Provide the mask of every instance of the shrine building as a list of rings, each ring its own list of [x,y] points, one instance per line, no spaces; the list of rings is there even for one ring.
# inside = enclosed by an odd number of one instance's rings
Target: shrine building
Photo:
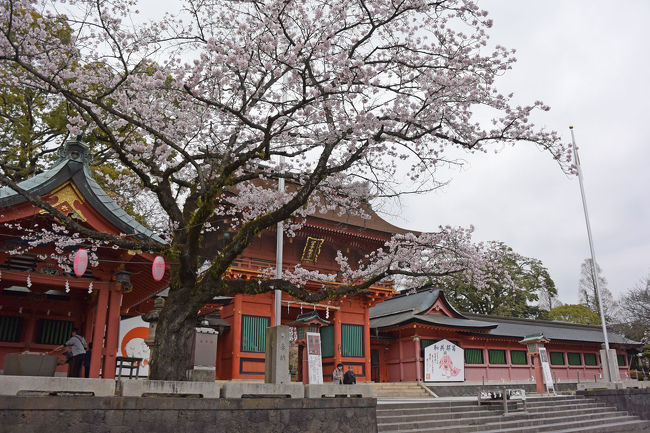
[[[547,345],[552,370],[558,379],[592,379],[602,373],[598,353],[603,340],[600,327],[459,313],[448,303],[441,289],[427,288],[411,295],[396,293],[391,282],[379,283],[360,293],[311,305],[282,293],[281,323],[296,328],[295,339],[301,341],[307,331],[320,332],[324,381],[328,381],[338,362],[353,367],[359,381],[395,382],[423,380],[423,349],[444,338],[465,349],[465,381],[497,380],[520,381],[533,377],[533,367],[521,341],[527,335],[540,334],[550,341]],[[90,377],[114,378],[120,320],[144,314],[153,309],[153,298],[167,286],[169,273],[158,283],[151,276],[152,255],[108,247],[97,247],[98,266],[90,266],[81,278],[49,257],[56,247],[50,243],[38,246],[21,255],[9,253],[38,236],[41,228],[52,225],[52,217],[6,186],[0,192],[0,370],[7,352],[48,352],[67,340],[73,327],[79,328],[88,341],[93,343]],[[165,242],[122,210],[92,178],[88,148],[76,140],[66,142],[58,151],[58,160],[46,171],[19,184],[21,188],[42,199],[90,229]],[[220,330],[216,347],[215,379],[264,379],[266,329],[274,322],[274,292],[256,295],[237,294],[216,298],[199,312],[197,323],[205,319]],[[407,232],[383,220],[368,206],[365,211],[369,219],[354,215],[320,214],[308,216],[294,237],[284,239],[283,269],[290,269],[297,265],[331,275],[340,271],[335,258],[339,249],[347,255],[350,263],[357,263],[369,252],[383,246],[393,234]],[[228,278],[251,279],[275,264],[276,231],[270,228],[259,235],[228,270]],[[627,377],[628,353],[641,345],[610,332],[611,345],[617,352],[621,377]],[[206,258],[230,240],[228,230],[210,233],[203,242]],[[300,359],[294,380],[303,380]],[[323,282],[308,282],[307,288],[320,289]],[[71,253],[83,246],[71,241],[69,249]],[[58,368],[58,374],[65,374],[66,366]]]
[[[2,187],[0,193],[0,368],[4,369],[4,358],[7,353],[28,351],[33,352],[48,352],[65,342],[69,337],[73,327],[78,328],[92,347],[90,377],[114,377],[120,319],[132,309],[166,287],[169,275],[157,282],[151,278],[151,268],[154,257],[148,254],[101,246],[95,249],[99,262],[98,267],[88,266],[85,274],[78,278],[72,273],[71,266],[66,270],[55,260],[48,257],[57,248],[51,243],[39,245],[22,254],[9,254],[13,250],[28,246],[30,240],[40,238],[42,229],[52,228],[53,218],[8,187]],[[69,140],[58,151],[58,159],[48,170],[18,184],[23,189],[45,201],[84,226],[99,231],[116,235],[125,234],[135,239],[149,238],[159,242],[163,241],[120,208],[102,189],[94,179],[90,170],[90,155],[87,146],[78,141]],[[80,245],[71,238],[70,245],[64,252],[73,253],[82,246],[93,251],[92,245]],[[60,374],[66,374],[67,365],[56,368]]]
[[[572,381],[600,379],[602,371],[599,352],[604,341],[601,327],[554,321],[534,320],[482,315],[458,312],[445,298],[443,289],[427,288],[410,295],[397,295],[370,309],[371,353],[374,381],[393,382],[424,380],[424,348],[444,339],[464,349],[464,367],[465,381],[528,381],[534,377],[534,367],[524,345],[519,342],[528,336],[539,335],[550,341],[544,345],[549,354],[551,372],[555,379]],[[615,349],[621,378],[628,378],[629,354],[642,345],[612,332],[608,332],[610,348]]]

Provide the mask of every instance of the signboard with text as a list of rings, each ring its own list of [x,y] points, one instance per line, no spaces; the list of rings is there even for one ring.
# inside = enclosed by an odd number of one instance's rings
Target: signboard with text
[[[551,373],[549,361],[548,354],[545,348],[540,345],[539,350],[539,356],[541,363],[544,380],[546,387],[547,392],[551,393],[555,393],[553,381]]]
[[[437,382],[464,381],[464,351],[463,349],[447,340],[442,340],[426,347],[424,353],[424,376],[426,382]]]
[[[322,362],[321,347],[321,337],[319,333],[306,332],[307,348],[308,378],[308,384],[323,384]]]

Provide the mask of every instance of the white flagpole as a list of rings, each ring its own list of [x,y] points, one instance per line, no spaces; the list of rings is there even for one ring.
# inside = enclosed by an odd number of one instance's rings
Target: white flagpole
[[[277,222],[276,251],[276,269],[275,276],[279,281],[282,277],[283,249],[283,221]],[[277,289],[274,291],[275,295],[274,309],[275,315],[274,326],[281,326],[281,308],[282,290]],[[285,181],[283,177],[278,180],[278,191],[284,192],[285,187]],[[280,157],[280,164],[284,164],[284,157]]]
[[[276,247],[276,267],[275,278],[279,280],[282,278],[283,250],[283,234],[284,230],[283,225],[283,221],[277,222]],[[274,318],[275,316],[274,326],[281,326],[281,310],[282,292],[279,288],[274,291]],[[283,79],[282,99],[283,107],[287,100],[288,83],[286,73]],[[284,192],[285,188],[285,179],[281,176],[278,180],[278,191]],[[279,161],[281,167],[285,161],[285,156],[280,156]]]
[[[597,265],[592,235],[588,213],[585,193],[584,188],[582,171],[574,135],[573,126],[570,126],[574,157],[576,164],[578,175],[583,206],[589,243],[592,261],[592,273],[597,296],[604,339],[607,368],[607,377],[611,378],[610,360],[608,335],[607,333],[606,324],[602,302],[599,281],[597,273]]]

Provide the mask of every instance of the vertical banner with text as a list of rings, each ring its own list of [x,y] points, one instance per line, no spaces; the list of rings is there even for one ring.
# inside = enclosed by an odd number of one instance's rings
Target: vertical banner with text
[[[308,382],[311,384],[323,384],[322,362],[321,347],[321,337],[319,333],[306,332],[307,345],[308,377],[309,378]]]
[[[551,393],[555,393],[554,385],[551,373],[549,361],[548,354],[545,348],[540,346],[539,349],[539,356],[542,369],[547,392]]]

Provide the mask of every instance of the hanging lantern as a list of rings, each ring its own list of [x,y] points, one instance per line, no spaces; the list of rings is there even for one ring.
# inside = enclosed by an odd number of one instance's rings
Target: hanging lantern
[[[152,264],[152,274],[153,278],[155,281],[159,281],[163,278],[165,271],[165,262],[163,257],[161,256],[156,256]]]
[[[77,277],[82,277],[86,271],[88,263],[88,253],[86,249],[81,248],[75,253],[74,260],[74,272]]]

